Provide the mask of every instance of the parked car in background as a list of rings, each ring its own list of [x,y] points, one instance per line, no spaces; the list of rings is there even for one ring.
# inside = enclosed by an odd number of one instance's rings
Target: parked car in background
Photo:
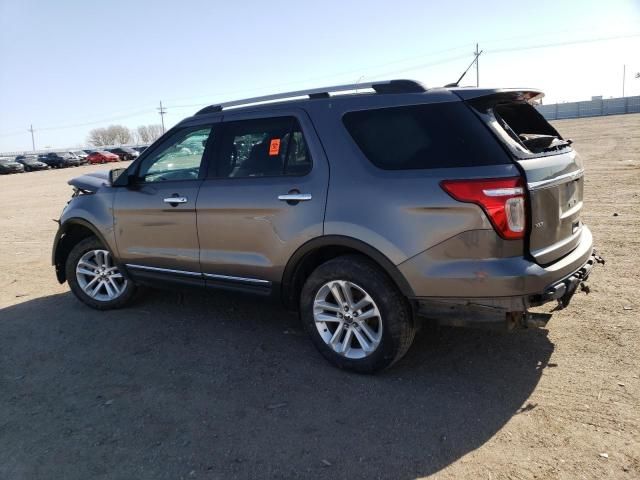
[[[73,166],[77,166],[82,165],[87,163],[86,159],[85,157],[81,157],[75,153],[71,151],[66,151],[68,152],[59,152],[60,155],[64,156],[73,160],[74,164]]]
[[[87,156],[87,162],[90,164],[102,164],[110,162],[117,162],[121,159],[119,156],[113,153],[106,151],[102,151],[98,150],[100,151],[95,151],[91,153]]]
[[[51,152],[39,155],[38,160],[48,165],[52,168],[64,168],[74,166],[78,166],[82,163],[79,158],[68,153],[62,153]]]
[[[37,155],[20,155],[15,158],[16,162],[21,164],[24,166],[24,170],[28,172],[30,171],[45,170],[51,168],[47,164],[39,160]]]
[[[107,150],[112,153],[117,155],[121,160],[125,161],[129,160],[133,160],[139,156],[139,152],[131,148],[127,147],[118,147],[114,148],[111,148]]]
[[[144,152],[148,147],[149,146],[144,145],[143,146],[139,146],[133,147],[133,149],[140,153]]]
[[[85,150],[77,150],[75,151],[71,151],[67,153],[71,153],[70,154],[79,158],[84,165],[85,163],[86,165],[87,161],[86,159],[88,154],[83,151]]]
[[[24,172],[24,166],[16,161],[12,158],[6,157],[0,157],[0,174],[20,173]]]

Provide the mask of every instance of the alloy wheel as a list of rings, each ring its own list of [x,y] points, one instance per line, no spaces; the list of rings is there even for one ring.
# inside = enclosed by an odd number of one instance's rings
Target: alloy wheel
[[[76,266],[76,277],[79,285],[88,296],[96,300],[105,302],[115,300],[123,294],[127,286],[127,281],[114,263],[110,253],[106,250],[90,250],[81,257]]]
[[[324,284],[318,291],[314,300],[313,313],[316,327],[325,344],[338,354],[350,359],[359,359],[371,355],[378,347],[382,338],[383,326],[381,314],[376,304],[369,294],[361,287],[351,282],[344,280],[334,280]]]

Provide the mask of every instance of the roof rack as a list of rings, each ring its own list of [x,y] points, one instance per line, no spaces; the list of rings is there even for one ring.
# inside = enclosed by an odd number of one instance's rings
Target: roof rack
[[[393,80],[363,83],[342,85],[289,92],[232,101],[206,107],[198,111],[197,115],[219,112],[226,108],[254,104],[279,100],[293,99],[299,97],[307,97],[311,99],[322,98],[328,98],[331,93],[371,88],[378,94],[399,93],[421,93],[427,90],[417,81],[401,79],[403,80]]]

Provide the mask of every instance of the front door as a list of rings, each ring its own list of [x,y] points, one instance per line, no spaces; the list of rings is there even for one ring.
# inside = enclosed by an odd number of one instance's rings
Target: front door
[[[134,167],[135,180],[132,186],[119,188],[116,193],[114,207],[114,228],[119,257],[132,276],[143,275],[158,277],[177,277],[197,283],[203,283],[199,261],[199,247],[196,223],[196,203],[200,186],[204,178],[209,149],[214,135],[214,124],[208,124],[178,128],[162,142],[140,158]]]
[[[207,284],[218,286],[241,286],[270,291],[273,284],[281,281],[285,265],[295,250],[307,241],[322,234],[329,173],[325,156],[308,117],[304,111],[292,109],[273,116],[246,113],[224,114],[223,132],[218,145],[216,168],[202,184],[197,204],[197,219],[201,250],[200,261]]]

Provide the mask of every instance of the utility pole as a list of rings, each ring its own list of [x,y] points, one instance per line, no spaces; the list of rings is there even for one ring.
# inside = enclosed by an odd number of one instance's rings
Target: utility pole
[[[474,53],[476,57],[476,87],[479,87],[479,57],[480,53],[478,43],[476,43],[476,49]]]
[[[626,96],[625,95],[625,84],[626,68],[626,64],[624,64],[623,67],[622,87],[622,97]]]
[[[166,109],[163,108],[161,100],[160,102],[159,113],[161,117],[162,126],[162,130],[163,134],[165,133],[164,116],[166,113]]]
[[[32,124],[31,124],[29,129],[27,130],[31,133],[32,143],[32,151],[36,152],[35,151],[35,147],[34,134],[34,130]]]

